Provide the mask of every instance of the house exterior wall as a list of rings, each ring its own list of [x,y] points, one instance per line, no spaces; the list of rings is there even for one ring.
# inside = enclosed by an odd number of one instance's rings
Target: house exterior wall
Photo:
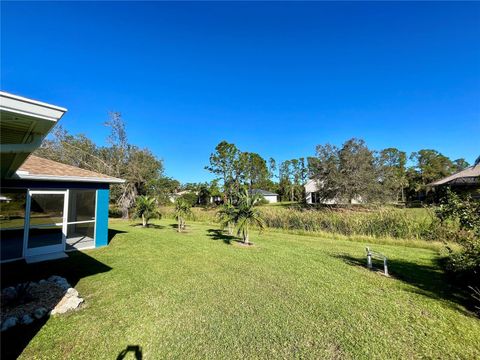
[[[94,247],[100,247],[108,244],[108,216],[109,194],[109,184],[100,183],[64,182],[12,180],[2,180],[1,188],[2,192],[11,189],[17,189],[14,191],[25,191],[26,195],[28,190],[46,190],[50,191],[59,190],[61,191],[70,190],[67,194],[71,194],[73,190],[88,190],[95,191],[95,218],[94,239],[89,240]],[[2,253],[2,257],[1,261],[10,261],[25,258],[26,254],[25,245],[23,245],[23,250],[16,253],[15,257],[7,256],[3,256],[6,248],[6,242],[1,242]],[[25,213],[25,221],[23,221],[23,229],[22,234],[29,231],[27,219],[30,215]],[[14,245],[18,242],[24,243],[25,239],[22,239],[25,235],[19,235],[9,241],[14,241]],[[75,212],[71,207],[75,205],[70,204],[70,208],[66,207],[65,218],[68,222],[68,215]],[[67,244],[69,240],[67,237],[65,245],[65,251],[72,250],[76,250]],[[66,235],[70,234],[70,230],[68,230]],[[12,242],[7,245],[11,247]]]
[[[318,191],[318,188],[315,180],[311,179],[309,180],[308,180],[304,187],[305,189],[306,198],[306,202],[307,204],[311,204],[313,203],[312,198],[312,193]]]
[[[97,189],[96,208],[96,213],[95,236],[95,247],[99,247],[108,245],[108,221],[109,189]]]
[[[277,203],[278,201],[278,196],[276,195],[264,195],[265,200],[269,202],[270,203]]]
[[[341,203],[338,199],[332,198],[334,199],[327,199],[320,202],[315,202],[315,195],[314,193],[318,192],[320,188],[319,186],[319,182],[313,179],[309,179],[311,180],[308,180],[304,187],[305,189],[306,203],[309,204],[314,204],[318,203],[326,205],[332,205],[339,204]],[[361,204],[363,203],[362,199],[358,197],[358,198],[352,200],[351,204]]]

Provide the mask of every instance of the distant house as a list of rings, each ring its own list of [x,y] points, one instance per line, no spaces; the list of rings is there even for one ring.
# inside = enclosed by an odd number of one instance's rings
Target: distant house
[[[1,134],[0,161],[0,244],[1,262],[25,259],[28,263],[66,257],[66,251],[93,248],[108,245],[108,219],[109,185],[113,183],[123,183],[124,180],[31,155],[40,145],[44,138],[67,110],[63,108],[3,92],[0,92],[0,130]]]
[[[196,204],[202,204],[200,205],[214,204],[218,205],[222,203],[223,201],[222,197],[219,195],[210,196],[204,197],[200,191],[186,190],[182,190],[184,191],[178,191],[169,195],[169,199],[171,203],[175,203],[176,200],[181,197],[185,195],[189,195],[192,194],[196,196],[197,196]]]
[[[258,189],[253,189],[249,191],[251,195],[257,195],[257,194],[261,196],[269,203],[277,203],[278,201],[278,194],[264,190]]]
[[[304,186],[305,190],[306,204],[318,204],[331,205],[343,203],[336,199],[322,199],[320,195],[319,190],[321,186],[320,182],[314,179],[309,179]],[[351,204],[362,204],[362,198],[358,197],[352,200]]]
[[[8,197],[1,195],[0,198],[0,202],[10,203],[10,202],[12,199]]]
[[[454,174],[441,179],[429,184],[429,186],[433,188],[448,187],[457,192],[470,193],[476,198],[480,198],[480,163],[479,158],[474,165]]]
[[[222,196],[218,195],[214,195],[216,196],[210,196],[209,201],[210,204],[214,204],[219,205],[224,202],[223,201],[223,200]]]
[[[189,194],[193,194],[198,195],[198,191],[184,190],[183,191],[179,191],[169,195],[169,198],[170,202],[174,203],[176,200],[184,195]]]

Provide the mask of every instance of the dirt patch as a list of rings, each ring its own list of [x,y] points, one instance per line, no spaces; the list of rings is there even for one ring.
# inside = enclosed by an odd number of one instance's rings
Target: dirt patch
[[[19,324],[27,325],[48,315],[62,314],[72,310],[77,309],[84,300],[79,295],[76,289],[72,288],[65,278],[53,275],[47,280],[41,280],[38,282],[28,282],[22,283],[3,289],[1,293],[1,323],[0,330],[4,331]]]
[[[31,282],[24,285],[26,289],[21,289],[19,296],[15,299],[6,299],[2,294],[2,306],[1,321],[13,316],[13,317],[20,318],[27,314],[32,314],[37,309],[41,307],[48,309],[53,309],[63,297],[66,292],[66,290],[56,283],[49,281],[42,281],[38,283]]]

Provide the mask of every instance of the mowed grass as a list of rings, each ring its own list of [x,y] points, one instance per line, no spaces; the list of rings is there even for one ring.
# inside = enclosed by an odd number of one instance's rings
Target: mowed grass
[[[144,359],[249,359],[264,358],[359,359],[451,358],[472,359],[480,357],[480,321],[459,304],[436,264],[437,256],[433,250],[389,245],[374,245],[374,249],[385,253],[390,259],[391,278],[365,269],[365,244],[324,237],[288,234],[277,231],[252,236],[255,247],[245,248],[216,230],[214,226],[200,223],[189,223],[188,233],[177,233],[171,220],[158,221],[156,227],[143,229],[118,220],[110,222],[110,227],[118,231],[108,247],[87,251],[87,255],[100,263],[77,282],[76,287],[86,301],[82,309],[64,316],[51,317],[32,339],[21,355],[25,359],[114,359],[130,345],[141,347]],[[50,267],[70,278],[90,262],[79,253]],[[40,269],[35,276],[45,276]]]

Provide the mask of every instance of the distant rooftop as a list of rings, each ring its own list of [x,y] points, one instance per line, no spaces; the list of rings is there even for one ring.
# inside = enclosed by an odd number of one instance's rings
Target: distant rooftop
[[[476,184],[480,182],[480,163],[475,165],[467,168],[459,172],[439,180],[429,184],[430,186],[449,185],[463,185]]]

